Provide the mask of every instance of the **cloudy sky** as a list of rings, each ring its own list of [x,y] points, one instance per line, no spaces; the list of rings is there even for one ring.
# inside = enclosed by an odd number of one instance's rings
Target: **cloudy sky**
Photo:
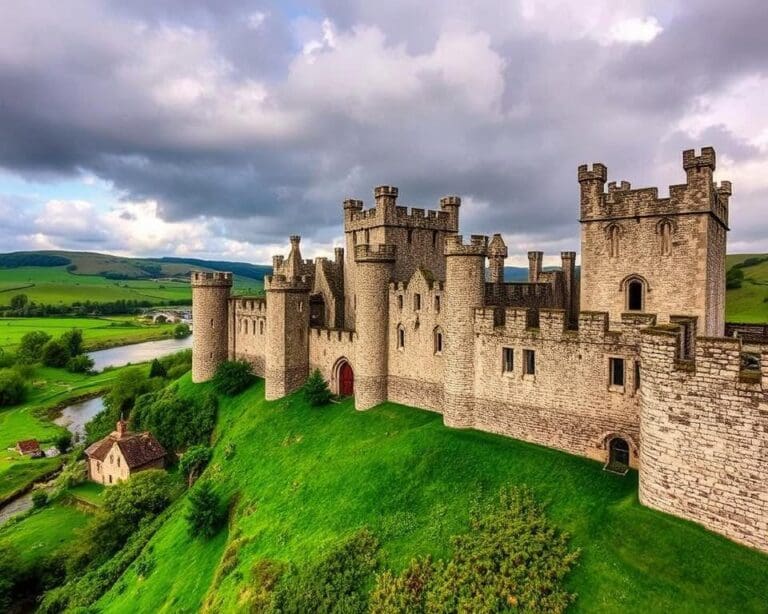
[[[0,235],[0,251],[24,249],[88,249],[138,255],[186,255],[267,262],[273,252],[283,252],[288,233],[302,233],[305,256],[323,255],[341,243],[341,201],[350,195],[370,202],[375,184],[399,185],[402,204],[435,208],[441,194],[463,195],[463,232],[503,232],[516,264],[533,247],[551,253],[578,248],[578,164],[600,160],[608,165],[610,180],[629,180],[636,186],[682,183],[681,150],[711,144],[718,152],[717,178],[733,180],[731,252],[768,251],[768,4],[763,0],[602,0],[578,1],[546,0],[314,1],[138,0],[124,1],[2,0],[0,7]]]

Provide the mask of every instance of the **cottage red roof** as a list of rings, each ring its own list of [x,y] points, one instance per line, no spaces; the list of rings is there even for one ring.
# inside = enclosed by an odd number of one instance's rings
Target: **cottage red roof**
[[[121,436],[115,431],[105,438],[96,442],[87,448],[85,452],[86,456],[100,461],[104,461],[112,447],[117,444],[129,468],[134,469],[165,457],[166,453],[164,449],[151,433],[147,432],[139,433],[123,432]]]
[[[28,454],[40,452],[40,447],[39,442],[35,439],[31,439],[17,442],[17,447],[18,451],[22,454]]]

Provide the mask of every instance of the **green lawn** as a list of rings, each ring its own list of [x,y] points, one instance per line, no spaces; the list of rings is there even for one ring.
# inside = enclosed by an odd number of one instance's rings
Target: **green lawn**
[[[96,507],[100,507],[103,503],[104,487],[100,484],[88,481],[70,488],[69,488],[67,492],[76,499]]]
[[[368,412],[355,412],[351,400],[319,409],[307,407],[297,394],[277,402],[265,402],[262,381],[241,396],[222,401],[216,449],[208,474],[222,495],[239,497],[230,527],[209,543],[187,535],[182,504],[150,542],[156,567],[140,580],[133,566],[97,604],[99,611],[196,612],[208,594],[213,598],[212,611],[247,611],[253,564],[265,557],[299,564],[317,559],[323,548],[365,524],[381,539],[384,565],[401,570],[412,557],[423,554],[446,556],[450,536],[468,529],[468,510],[474,503],[494,498],[504,484],[527,484],[547,506],[552,519],[572,535],[573,545],[582,549],[581,559],[567,583],[579,595],[573,612],[765,612],[768,556],[737,545],[694,524],[640,506],[637,500],[637,475],[633,471],[625,478],[605,473],[596,462],[514,440],[475,431],[445,429],[439,415],[388,403]],[[238,538],[237,563],[214,589],[211,585],[224,550]],[[184,377],[182,389],[200,391]]]
[[[33,331],[42,330],[55,338],[73,328],[83,329],[85,347],[90,350],[171,337],[175,324],[147,324],[129,316],[116,316],[100,318],[53,317],[29,318],[0,318],[0,349],[10,351],[15,350],[24,334]]]
[[[44,475],[59,467],[61,458],[31,459],[19,456],[17,452],[9,450],[20,440],[34,438],[39,440],[43,448],[50,447],[58,435],[66,430],[50,421],[44,416],[45,410],[57,406],[66,401],[101,391],[109,387],[121,369],[115,369],[95,375],[72,374],[62,369],[40,367],[36,369],[26,403],[14,407],[0,409],[0,502],[10,498]]]

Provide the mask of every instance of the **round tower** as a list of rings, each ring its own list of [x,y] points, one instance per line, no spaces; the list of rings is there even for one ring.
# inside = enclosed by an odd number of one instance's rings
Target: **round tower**
[[[358,410],[369,409],[387,400],[387,368],[389,309],[389,289],[396,253],[394,245],[359,245],[355,247],[356,277],[356,329],[358,340],[356,354],[358,358],[356,366],[355,381],[355,405]]]
[[[469,427],[473,425],[475,360],[474,355],[474,325],[475,309],[485,304],[485,260],[488,249],[488,236],[473,235],[469,244],[463,244],[463,237],[459,235],[448,235],[445,244],[446,267],[444,332],[445,336],[444,356],[445,360],[445,378],[443,418],[445,425],[455,427]]]
[[[192,380],[196,383],[208,381],[213,377],[218,366],[228,358],[228,306],[230,293],[233,283],[231,273],[194,271],[191,278],[192,294],[193,345]]]

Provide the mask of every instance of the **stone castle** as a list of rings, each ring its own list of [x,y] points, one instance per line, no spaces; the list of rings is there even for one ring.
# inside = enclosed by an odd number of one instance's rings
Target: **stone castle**
[[[231,296],[232,276],[226,273],[193,272],[193,380],[210,380],[221,361],[244,358],[265,381],[267,399],[277,399],[301,387],[311,370],[320,369],[335,393],[354,396],[356,409],[366,410],[388,400],[441,413],[446,425],[494,432],[599,460],[616,472],[631,466],[639,470],[639,497],[643,504],[699,523],[746,545],[768,550],[768,345],[745,348],[739,339],[724,337],[726,239],[731,183],[713,183],[716,158],[712,147],[682,152],[686,183],[669,187],[669,197],[660,198],[656,188],[632,189],[627,181],[607,183],[605,165],[579,166],[581,243],[580,276],[575,269],[575,252],[562,252],[559,270],[543,270],[541,252],[530,252],[527,283],[504,282],[505,245],[501,235],[471,237],[467,242],[459,234],[460,197],[442,197],[438,211],[398,206],[398,188],[377,186],[373,208],[351,198],[343,203],[346,248],[337,248],[333,259],[302,260],[299,236],[292,237],[289,255],[273,257],[273,274],[265,278],[266,297]],[[741,356],[748,349],[754,353],[750,363]]]

